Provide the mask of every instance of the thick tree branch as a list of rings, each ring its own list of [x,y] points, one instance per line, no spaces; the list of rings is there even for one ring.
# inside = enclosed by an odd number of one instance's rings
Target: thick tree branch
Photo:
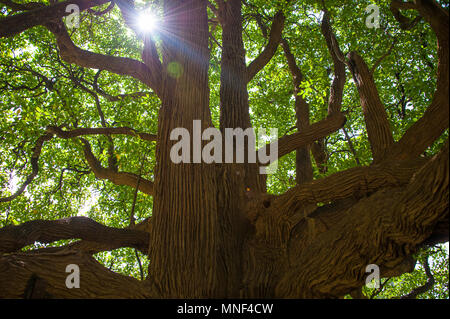
[[[395,46],[397,40],[398,39],[394,38],[391,45],[388,50],[387,52],[386,52],[375,62],[370,71],[372,76],[377,68],[386,57],[390,55]]]
[[[160,69],[151,69],[145,64],[139,61],[129,58],[110,56],[96,53],[81,49],[74,44],[69,35],[63,23],[60,20],[59,22],[46,23],[46,27],[55,35],[60,52],[61,57],[68,63],[74,63],[82,67],[105,70],[116,74],[134,77],[154,90],[159,97],[160,94],[161,76]]]
[[[436,223],[448,214],[449,178],[448,142],[440,153],[427,162],[414,176],[406,186],[383,189],[365,198],[336,216],[319,216],[291,231],[288,252],[290,262],[288,269],[276,289],[276,297],[303,298],[321,298],[341,296],[364,284],[366,276],[366,266],[370,264],[378,264],[382,276],[386,276],[386,269],[393,269],[404,263],[405,259],[417,250],[420,246],[432,233]],[[310,228],[313,237],[306,246],[302,241],[306,225],[315,225],[315,230]],[[332,219],[334,223],[326,223],[326,219]]]
[[[283,206],[295,206],[297,202],[302,205],[306,203],[328,203],[352,197],[358,199],[374,192],[384,187],[402,186],[408,183],[413,175],[427,161],[424,159],[419,159],[406,162],[401,162],[387,163],[365,167],[355,167],[303,185],[299,185],[291,189],[284,194],[279,196],[274,202],[274,205],[278,203]],[[280,212],[285,210],[279,209]]]
[[[38,254],[7,254],[0,257],[0,298],[23,298],[30,295],[29,291],[33,292],[37,282],[43,283],[38,298],[68,298],[72,299],[103,298],[107,299],[122,298],[151,298],[157,296],[150,280],[142,281],[115,273],[104,267],[92,257],[86,254],[78,252],[61,252],[53,254],[42,253]],[[75,265],[79,266],[80,287],[71,289],[66,286],[66,279],[71,273],[66,271],[67,265]]]
[[[77,251],[81,251],[85,253],[93,255],[103,251],[111,251],[123,247],[127,247],[127,243],[118,241],[106,242],[96,242],[85,240],[81,240],[69,244],[64,246],[56,247],[39,248],[39,249],[31,251],[30,253],[56,253],[72,251],[73,252]],[[148,218],[143,221],[135,225],[126,228],[124,229],[135,231],[139,233],[145,232],[149,234],[151,225],[151,218]],[[144,248],[145,250],[141,252],[148,254],[148,247]]]
[[[117,185],[124,185],[129,186],[135,188],[138,184],[139,176],[136,174],[125,172],[118,172],[112,169],[108,168],[104,168],[101,164],[93,154],[91,148],[89,144],[86,140],[82,139],[84,146],[83,146],[85,157],[95,176],[99,179],[106,179]],[[139,190],[144,193],[149,195],[153,195],[154,191],[154,187],[153,182],[141,178],[139,185]]]
[[[416,6],[418,11],[431,26],[437,37],[438,47],[438,55],[437,86],[431,103],[422,117],[409,128],[398,142],[392,146],[389,156],[392,158],[403,159],[415,157],[423,153],[449,126],[449,45],[449,19],[448,12],[441,8],[434,1],[429,0],[425,1],[416,1]]]
[[[313,142],[329,135],[343,127],[346,121],[345,117],[342,113],[338,113],[319,122],[313,124],[303,131],[299,132],[279,138],[277,141],[268,144],[258,151],[268,154],[267,150],[277,145],[278,149],[278,158],[288,154],[303,146],[310,144]]]
[[[268,44],[260,54],[255,60],[251,62],[247,68],[247,82],[250,82],[256,75],[260,70],[264,68],[274,55],[282,38],[282,32],[284,27],[285,17],[281,10],[274,17],[272,24],[271,31],[270,31]]]
[[[60,19],[72,13],[65,10],[69,4],[73,4],[78,5],[80,12],[90,8],[98,6],[110,2],[110,0],[69,0],[71,1],[58,2],[45,7],[42,3],[42,7],[38,8],[38,4],[30,6],[20,5],[20,7],[13,5],[13,9],[24,9],[29,11],[4,18],[0,20],[0,38],[13,36],[35,26],[44,25],[56,19]],[[9,1],[5,1],[1,2],[4,3],[8,6]]]
[[[37,241],[41,243],[50,243],[54,241],[66,239],[80,239],[97,243],[111,245],[117,247],[132,247],[138,249],[143,253],[147,253],[149,245],[149,235],[147,232],[131,229],[122,229],[104,226],[86,217],[72,217],[63,219],[47,221],[41,220],[29,221],[17,226],[10,225],[0,229],[0,253],[10,253],[18,250]]]
[[[0,3],[3,4],[14,11],[25,11],[37,9],[44,7],[44,4],[37,2],[31,2],[22,4],[9,0],[0,0]]]
[[[360,101],[363,111],[368,137],[372,151],[374,162],[380,162],[385,156],[388,149],[394,142],[390,126],[385,108],[380,99],[377,88],[371,73],[362,57],[355,52],[351,52],[347,55],[349,63],[348,63],[356,85],[360,96]]]
[[[329,114],[339,111],[341,107],[344,86],[346,81],[345,70],[345,65],[348,66],[352,74],[360,96],[361,105],[363,110],[369,140],[375,162],[381,161],[385,156],[386,151],[394,142],[392,134],[385,109],[379,97],[377,89],[371,73],[364,60],[355,52],[350,52],[346,59],[343,54],[332,31],[330,22],[329,13],[325,10],[322,22],[321,29],[326,41],[328,48],[333,60],[335,71],[335,77],[330,91],[329,106]]]

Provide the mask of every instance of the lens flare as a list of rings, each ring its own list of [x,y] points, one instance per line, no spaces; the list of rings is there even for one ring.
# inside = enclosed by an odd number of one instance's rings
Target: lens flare
[[[153,31],[157,28],[158,24],[158,19],[157,17],[154,13],[147,11],[142,13],[138,16],[137,23],[138,27],[140,31],[145,33],[149,33]]]

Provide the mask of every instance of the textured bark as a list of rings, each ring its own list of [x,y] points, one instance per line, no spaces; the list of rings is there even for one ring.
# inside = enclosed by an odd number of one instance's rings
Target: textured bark
[[[245,155],[244,164],[221,164],[217,173],[218,187],[217,201],[219,212],[219,219],[221,238],[224,244],[222,249],[220,262],[224,268],[223,279],[225,297],[239,297],[242,280],[242,247],[246,238],[249,234],[249,223],[245,214],[245,203],[252,197],[265,192],[265,178],[259,174],[259,168],[257,163],[248,163],[247,152],[249,145],[246,139],[243,150]],[[234,0],[224,3],[220,3],[218,12],[223,30],[222,35],[222,42],[223,46],[221,68],[221,77],[220,100],[221,105],[220,122],[220,131],[224,134],[226,128],[237,128],[246,129],[251,127],[249,112],[249,101],[247,89],[247,82],[248,68],[245,63],[245,51],[242,36],[242,30],[241,1]]]
[[[216,199],[216,183],[214,166],[202,163],[188,163],[174,164],[170,157],[170,150],[174,142],[170,140],[170,132],[176,128],[187,128],[193,137],[193,120],[201,120],[201,130],[211,126],[208,90],[208,62],[209,58],[208,43],[208,27],[205,1],[190,0],[188,1],[164,1],[164,8],[167,18],[166,23],[167,33],[170,37],[163,37],[164,44],[163,59],[163,89],[162,104],[159,114],[159,121],[156,157],[157,162],[155,182],[154,212],[152,218],[151,239],[154,243],[150,249],[150,264],[149,272],[154,279],[162,297],[210,297],[219,296],[221,287],[218,280],[222,271],[222,265],[218,264],[220,249],[218,214]],[[170,63],[177,63],[182,73],[175,76],[165,71]]]
[[[83,253],[64,252],[56,254],[24,254],[4,255],[0,256],[0,298],[24,298],[32,292],[37,280],[41,290],[36,298],[42,299],[47,298],[65,298],[69,299],[78,298],[151,298],[152,285],[148,282],[141,282],[132,278],[117,274],[105,268],[92,257]],[[78,265],[80,272],[80,288],[67,289],[66,278],[71,274],[66,272],[66,267],[72,264]]]
[[[104,226],[86,217],[72,217],[64,219],[51,221],[37,220],[24,223],[18,226],[6,226],[0,230],[0,253],[10,253],[31,244],[35,242],[46,243],[50,243],[57,240],[68,239],[76,239],[76,238],[99,243],[106,243],[113,246],[125,247],[124,246],[138,248],[142,253],[147,253],[149,245],[147,232],[129,229],[120,229]]]
[[[441,153],[432,159],[417,172],[405,188],[390,188],[381,190],[362,200],[350,208],[341,212],[340,219],[331,224],[326,222],[325,216],[321,226],[319,219],[311,221],[309,227],[315,227],[313,232],[314,240],[308,247],[302,243],[304,238],[294,230],[291,236],[287,253],[290,260],[294,261],[276,288],[277,295],[281,297],[335,297],[349,292],[353,288],[363,284],[365,276],[365,265],[376,264],[380,266],[381,273],[402,264],[407,256],[416,251],[417,247],[432,234],[433,229],[437,222],[448,210],[448,190],[449,174],[448,143]]]
[[[374,162],[380,162],[385,156],[391,146],[394,142],[386,111],[379,97],[377,89],[371,73],[363,59],[355,52],[352,52],[348,54],[349,63],[354,80],[359,92],[361,105],[363,112],[368,136],[372,151]]]
[[[343,127],[346,121],[345,117],[342,113],[338,113],[323,120],[316,123],[312,124],[306,129],[301,132],[299,132],[281,137],[278,141],[273,142],[263,147],[270,150],[271,145],[278,144],[278,157],[280,158],[303,146],[310,144],[315,141],[327,136]]]

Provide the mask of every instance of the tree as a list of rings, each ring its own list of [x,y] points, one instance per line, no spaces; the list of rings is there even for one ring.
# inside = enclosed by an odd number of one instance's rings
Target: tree
[[[366,1],[242,1],[168,0],[161,2],[122,0],[85,0],[38,2],[0,0],[3,7],[0,24],[2,111],[2,192],[0,206],[7,216],[4,227],[0,229],[0,297],[115,298],[226,298],[336,298],[361,290],[367,277],[366,265],[377,264],[384,279],[412,271],[418,249],[448,241],[448,148],[449,82],[448,3],[425,0],[380,2],[380,28],[366,28]],[[174,129],[185,128],[194,141],[195,121],[200,121],[202,131],[215,126],[224,137],[226,129],[279,128],[280,138],[258,148],[266,152],[278,149],[278,171],[272,175],[259,174],[262,163],[217,161],[212,163],[176,163],[171,159]],[[141,281],[112,271],[97,261],[93,255],[123,247],[132,247],[138,259],[148,257],[147,273],[140,264]],[[153,9],[161,19],[152,33],[139,27],[138,21],[144,5]],[[67,265],[78,265],[81,277],[80,288],[66,288]],[[79,25],[70,29],[77,11],[66,10],[71,3],[80,13]],[[244,143],[244,154],[254,146],[251,140]],[[81,206],[88,198],[97,204]]]

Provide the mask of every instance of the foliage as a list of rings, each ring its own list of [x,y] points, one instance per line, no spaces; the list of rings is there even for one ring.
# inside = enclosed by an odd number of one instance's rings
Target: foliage
[[[1,197],[10,195],[24,182],[31,169],[29,162],[36,141],[49,125],[72,127],[102,127],[99,105],[108,126],[128,126],[140,131],[156,133],[159,102],[154,93],[136,80],[102,71],[81,68],[61,61],[53,36],[43,27],[35,27],[16,37],[0,40],[0,173]],[[389,1],[350,1],[334,0],[325,2],[332,18],[332,25],[343,51],[358,51],[370,67],[387,52],[395,39],[392,52],[383,59],[373,75],[382,101],[388,105],[387,112],[396,140],[422,115],[430,101],[435,88],[436,54],[436,38],[427,24],[422,20],[410,31],[401,30],[389,10]],[[134,189],[95,179],[85,162],[81,142],[74,140],[53,139],[45,144],[40,159],[40,172],[23,194],[11,202],[0,203],[0,227],[37,219],[47,220],[84,215],[109,226],[127,227],[134,196]],[[267,42],[254,18],[255,13],[261,14],[268,26],[278,7],[286,8],[287,20],[283,36],[288,42],[304,75],[301,94],[310,104],[311,123],[318,121],[326,116],[333,64],[320,29],[322,2],[309,0],[286,7],[282,1],[246,0],[243,10],[245,31],[244,36],[247,62],[255,58]],[[292,80],[282,48],[265,68],[248,85],[253,127],[269,128],[276,127],[280,136],[296,132]],[[342,107],[347,113],[346,129],[356,152],[350,149],[348,140],[341,129],[326,139],[328,156],[327,173],[322,173],[315,167],[316,178],[356,166],[358,161],[367,166],[372,160],[357,91],[348,71]],[[116,7],[104,17],[83,13],[80,28],[72,30],[72,38],[77,45],[95,52],[140,59],[141,44],[123,22]],[[141,174],[144,178],[153,179],[155,144],[126,136],[114,136],[114,150],[119,170]],[[432,270],[438,283],[420,298],[448,298],[448,251],[431,248],[418,257],[431,255]],[[134,249],[122,249],[95,255],[98,260],[113,270],[140,278],[139,268]],[[268,177],[268,186],[270,193],[279,194],[295,185],[295,153],[280,159],[277,173]],[[427,280],[420,265],[414,272],[391,280],[376,298],[390,298],[404,294]],[[210,96],[213,123],[218,126],[219,111],[220,47],[211,39]],[[381,13],[381,29],[368,29],[365,25],[365,7],[373,2],[380,6]],[[107,137],[87,137],[97,157],[107,167],[109,142]],[[136,223],[151,215],[152,198],[138,193],[135,210]],[[425,154],[434,155],[448,135],[447,131]],[[221,39],[220,27],[211,27],[212,38]],[[148,261],[145,256],[139,255],[146,272]],[[125,95],[134,92],[148,93],[138,97]],[[9,15],[9,10],[1,9],[0,17]],[[145,161],[144,170],[140,173],[141,160]],[[112,102],[107,96],[121,96]],[[102,94],[95,90],[96,86],[108,94]],[[448,7],[449,1],[438,1]],[[37,243],[28,249],[41,246]]]

